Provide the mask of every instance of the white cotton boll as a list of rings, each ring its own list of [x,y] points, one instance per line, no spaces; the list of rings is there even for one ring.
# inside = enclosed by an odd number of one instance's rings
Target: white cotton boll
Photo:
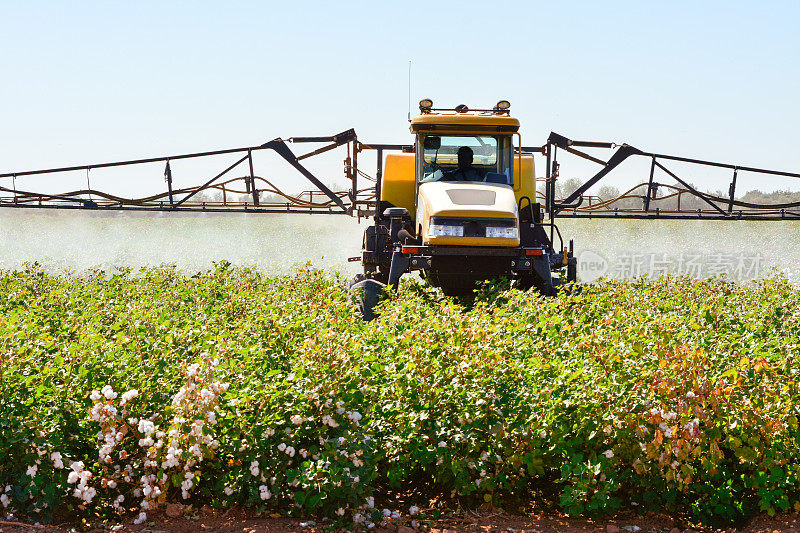
[[[338,516],[342,516],[346,513],[345,512],[344,508],[341,508],[341,507],[337,509],[336,513]]]
[[[79,474],[75,471],[71,471],[68,475],[68,479],[67,480],[69,484],[73,484],[77,482],[79,478]]]
[[[250,468],[249,468],[252,475],[254,476],[258,476],[260,471],[259,467],[259,463],[257,461],[253,461],[251,464]]]
[[[33,477],[32,478],[36,476],[38,470],[38,466],[35,464],[28,467],[26,473],[29,477]]]
[[[352,412],[348,414],[348,419],[349,417],[352,421],[357,422],[361,420],[362,419],[362,415],[360,413],[356,412]]]
[[[216,414],[213,410],[207,414],[207,419],[208,423],[212,425],[216,424],[217,420],[216,419]]]
[[[418,529],[419,527],[419,522],[416,520],[412,520],[411,523],[412,528],[414,529]]]
[[[292,415],[290,418],[291,423],[295,425],[300,425],[303,421],[303,417],[299,415],[295,414],[297,415]]]
[[[285,448],[285,453],[291,457],[294,457],[295,453],[295,451],[294,447],[290,446],[289,446]]]
[[[228,496],[232,495],[234,493],[234,489],[230,487],[226,486],[224,489],[224,493]]]
[[[95,402],[100,400],[102,396],[101,392],[97,390],[92,390],[90,394],[90,399]]]
[[[52,452],[50,456],[50,457],[54,464],[54,467],[60,469],[64,468],[62,457],[61,453],[57,452]]]
[[[97,492],[95,488],[91,487],[89,487],[83,491],[83,498],[86,503],[91,503],[91,501],[95,496]]]
[[[438,444],[438,447],[441,448],[445,448],[447,446],[446,442],[442,441],[441,440]]]
[[[690,391],[686,393],[686,398],[692,399],[690,398],[695,398],[695,393],[691,391]]]
[[[345,410],[343,407],[339,407],[336,412],[340,415],[344,414]]]
[[[116,488],[117,484],[116,481],[112,480],[110,480],[107,482],[107,486],[112,489]]]
[[[278,447],[277,447],[280,452],[282,452],[286,450],[287,446],[286,444],[282,442],[282,443],[279,444]]]
[[[4,492],[0,497],[0,504],[1,502],[4,508],[8,507],[10,503],[10,499],[9,498]]]
[[[391,511],[388,509],[383,509],[382,512],[383,516],[386,517],[390,517],[391,515]]]
[[[139,432],[145,434],[147,437],[155,431],[155,426],[153,422],[149,420],[143,419],[139,421],[137,428]]]
[[[614,457],[614,454],[612,450],[611,449],[604,451],[604,455],[609,459]]]
[[[190,365],[187,368],[187,374],[190,378],[196,376],[200,368],[200,364],[195,363]]]
[[[137,525],[141,524],[146,521],[147,516],[145,512],[141,512],[138,516],[134,521],[134,524]]]
[[[409,508],[409,514],[412,516],[416,516],[418,513],[419,515],[419,509],[417,506],[413,505]]]
[[[117,394],[110,385],[105,385],[101,390],[101,392],[105,397],[108,400],[112,400],[117,397]]]
[[[125,405],[130,401],[138,396],[139,394],[138,390],[134,389],[132,389],[122,394],[121,405]]]
[[[374,497],[371,496],[366,498],[366,503],[368,508],[374,508]]]
[[[196,444],[191,447],[189,451],[194,455],[200,460],[202,461],[203,457],[203,454],[199,444]]]
[[[261,485],[259,488],[260,493],[260,497],[262,500],[266,500],[271,498],[271,493],[269,489],[266,485]]]

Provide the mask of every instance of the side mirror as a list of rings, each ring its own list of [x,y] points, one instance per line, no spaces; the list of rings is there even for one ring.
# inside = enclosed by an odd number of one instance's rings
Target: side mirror
[[[426,136],[423,143],[424,149],[435,150],[439,150],[441,146],[441,137],[435,136]]]

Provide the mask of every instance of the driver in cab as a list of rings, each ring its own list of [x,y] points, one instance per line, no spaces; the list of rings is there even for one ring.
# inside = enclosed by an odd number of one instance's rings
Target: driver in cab
[[[445,172],[442,178],[443,181],[483,181],[483,176],[481,171],[472,166],[473,160],[473,150],[467,146],[463,146],[458,149],[457,155],[458,167]]]

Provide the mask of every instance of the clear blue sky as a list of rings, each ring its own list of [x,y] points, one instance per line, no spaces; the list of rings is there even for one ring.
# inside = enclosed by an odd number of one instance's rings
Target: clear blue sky
[[[354,126],[364,142],[407,142],[407,61],[413,61],[412,103],[429,96],[442,105],[490,106],[503,97],[511,101],[513,113],[522,121],[525,144],[541,144],[552,129],[573,138],[628,142],[642,149],[796,171],[800,170],[800,1],[768,2],[375,2],[67,2],[8,1],[0,3],[2,135],[0,139],[0,171],[8,171],[255,144],[279,136],[331,134]],[[158,169],[152,177],[128,176],[112,186],[124,194],[162,186]],[[752,183],[753,187],[790,186],[787,182]]]

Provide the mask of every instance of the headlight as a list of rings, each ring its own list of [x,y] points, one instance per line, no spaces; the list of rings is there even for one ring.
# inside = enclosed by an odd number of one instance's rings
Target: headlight
[[[429,228],[429,236],[448,236],[463,237],[464,233],[464,226],[460,225],[453,225],[431,224]]]
[[[504,227],[486,226],[486,238],[501,238],[518,239],[518,229],[515,227]]]

